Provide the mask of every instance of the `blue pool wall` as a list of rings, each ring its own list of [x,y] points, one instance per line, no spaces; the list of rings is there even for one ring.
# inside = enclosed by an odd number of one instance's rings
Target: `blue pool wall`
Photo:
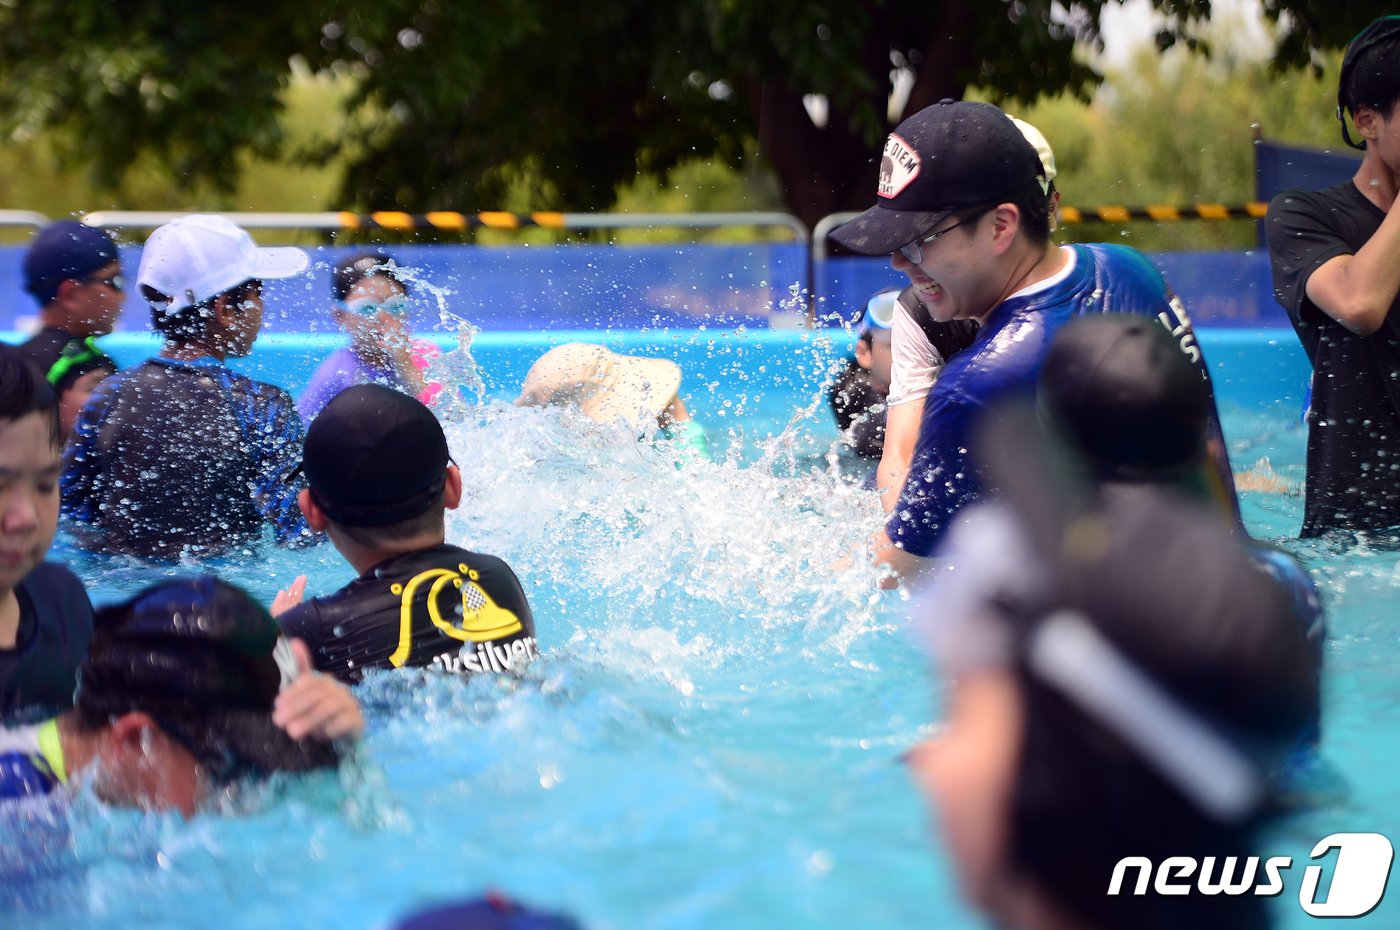
[[[809,302],[818,321],[827,326],[849,319],[874,291],[905,281],[884,259],[842,257],[810,262],[809,249],[802,243],[689,244],[667,245],[576,244],[548,246],[393,245],[383,249],[425,282],[422,297],[435,289],[443,300],[417,300],[411,321],[415,329],[432,329],[444,309],[489,331],[543,331],[663,328],[691,329],[702,324],[789,329],[805,325]],[[1267,255],[1261,250],[1239,252],[1178,252],[1149,254],[1184,301],[1197,326],[1235,327],[1288,326],[1272,295]],[[265,283],[268,332],[316,332],[330,330],[330,273],[336,261],[365,247],[326,246],[311,248],[312,271],[293,279]],[[23,246],[0,247],[0,330],[23,330],[33,325],[38,305],[22,288]],[[149,310],[131,286],[118,331],[139,332],[149,328]],[[122,263],[131,279],[139,265],[140,247],[123,246]]]
[[[850,352],[853,338],[845,329],[804,330],[709,326],[702,329],[663,328],[640,331],[563,330],[539,332],[481,332],[472,341],[472,354],[482,374],[488,398],[514,398],[532,361],[553,346],[570,341],[598,342],[622,353],[660,356],[676,360],[684,370],[682,393],[698,412],[727,402],[749,406],[759,399],[791,405],[813,397],[830,376],[832,365]],[[1300,411],[1309,374],[1308,362],[1291,329],[1276,327],[1253,328],[1201,326],[1199,335],[1221,402],[1255,410]],[[271,333],[260,337],[251,356],[230,363],[251,376],[279,385],[298,395],[317,364],[345,340],[336,333],[301,334]],[[128,366],[157,352],[160,344],[146,333],[113,333],[101,342],[121,366]],[[425,336],[447,351],[456,344],[455,335],[428,332]],[[20,335],[0,332],[0,339],[15,342]]]

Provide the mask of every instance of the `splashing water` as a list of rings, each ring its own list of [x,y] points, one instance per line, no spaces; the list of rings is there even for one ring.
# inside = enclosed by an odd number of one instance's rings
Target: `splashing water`
[[[431,298],[437,313],[436,329],[440,332],[455,334],[455,343],[448,351],[430,354],[423,376],[428,383],[436,382],[444,386],[436,402],[435,411],[443,421],[455,422],[470,416],[470,408],[484,399],[487,389],[481,370],[472,353],[472,343],[482,329],[448,309],[448,300],[456,291],[436,283],[412,267],[396,266],[396,274],[418,294],[425,294]]]
[[[815,336],[794,352],[762,351],[743,341],[687,383],[698,415],[720,442],[721,460],[676,467],[680,450],[594,425],[568,410],[516,407],[496,397],[444,423],[467,493],[448,521],[449,540],[505,559],[519,575],[535,614],[543,657],[524,676],[463,679],[412,671],[373,674],[357,689],[371,726],[357,759],[335,776],[279,782],[220,803],[226,813],[191,820],[110,810],[85,794],[65,812],[0,813],[0,913],[21,914],[25,928],[299,927],[313,921],[354,928],[383,925],[420,906],[496,888],[535,904],[574,913],[588,928],[804,928],[983,926],[958,905],[949,863],[930,837],[926,810],[895,759],[937,720],[938,688],[906,632],[905,601],[875,589],[863,545],[882,520],[874,494],[835,479],[834,428],[811,387],[831,367],[831,346]],[[1396,563],[1379,551],[1335,553],[1313,543],[1304,551],[1333,606],[1324,751],[1348,774],[1348,806],[1292,822],[1267,852],[1296,854],[1333,829],[1390,830],[1400,801],[1390,774],[1400,762],[1392,668],[1400,657],[1393,619]],[[266,599],[298,572],[310,575],[308,594],[328,593],[353,575],[329,546],[220,564],[220,572]],[[1226,410],[1232,454],[1267,455],[1284,477],[1300,477],[1304,445],[1288,416]],[[1282,494],[1246,496],[1246,516],[1257,535],[1281,539],[1296,531],[1302,500]],[[93,596],[103,602],[143,581],[129,562],[111,561]],[[764,365],[792,375],[781,391],[755,383]],[[706,333],[685,351],[714,351]]]

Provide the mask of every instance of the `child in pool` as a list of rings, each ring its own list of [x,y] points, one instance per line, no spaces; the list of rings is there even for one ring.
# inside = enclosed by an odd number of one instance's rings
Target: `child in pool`
[[[712,459],[704,428],[690,414],[679,392],[682,374],[679,364],[666,359],[616,354],[603,346],[583,343],[567,343],[549,350],[531,366],[515,404],[519,406],[570,405],[599,425],[621,423],[640,434],[656,429],[660,437],[682,446],[685,460]]]
[[[298,500],[310,526],[324,533],[360,576],[338,591],[300,603],[306,577],[300,577],[274,601],[273,610],[286,633],[307,641],[315,668],[352,684],[369,668],[432,667],[455,673],[519,671],[538,654],[533,615],[517,576],[502,559],[446,543],[445,510],[457,508],[462,495],[462,475],[450,458],[444,431],[433,413],[419,401],[382,385],[355,385],[335,396],[308,428],[302,463],[308,486]]]
[[[332,398],[349,386],[368,383],[381,384],[430,403],[442,386],[426,382],[424,374],[429,358],[437,352],[431,344],[414,340],[404,324],[408,305],[408,287],[392,257],[378,253],[359,253],[343,259],[332,272],[332,293],[339,306],[331,311],[333,320],[350,335],[350,344],[334,352],[318,367],[296,405],[303,422],[310,423]]]
[[[154,810],[175,809],[189,817],[220,788],[240,778],[334,767],[340,760],[335,741],[358,738],[365,726],[357,701],[342,684],[311,671],[304,644],[286,642],[269,613],[242,591],[209,575],[159,583],[124,603],[101,609],[89,653],[80,667],[73,709],[38,725],[0,731],[0,801],[45,795],[82,777],[108,803]]]
[[[59,505],[58,481],[62,443],[59,404],[54,391],[18,348],[0,345],[0,717],[7,719],[41,709],[63,709],[71,706],[76,670],[86,652],[93,628],[93,610],[80,579],[64,567],[44,560],[57,529]]]

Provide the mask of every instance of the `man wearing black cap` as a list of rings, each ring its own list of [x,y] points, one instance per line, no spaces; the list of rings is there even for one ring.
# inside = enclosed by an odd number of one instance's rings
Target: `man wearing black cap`
[[[111,333],[124,301],[124,281],[116,245],[105,231],[70,220],[53,223],[36,236],[23,261],[24,287],[40,305],[41,331],[20,346],[43,373],[59,397],[62,430],[66,436],[90,393],[100,380],[118,369],[115,363],[95,344],[95,338]]]
[[[1042,183],[1044,169],[1035,148],[1005,113],[988,104],[945,100],[908,118],[887,139],[881,164],[877,204],[833,233],[835,241],[861,255],[890,255],[894,267],[907,274],[934,321],[971,320],[981,325],[973,344],[947,362],[926,400],[912,462],[899,501],[876,544],[876,563],[891,565],[897,577],[921,570],[954,514],[980,492],[977,474],[967,457],[971,426],[977,413],[1005,394],[1030,393],[1051,334],[1072,317],[1091,312],[1130,312],[1158,318],[1198,365],[1202,379],[1208,377],[1185,310],[1144,255],[1123,246],[1079,244],[1058,248],[1050,242],[1050,204]],[[1214,416],[1216,463],[1228,483],[1228,465]]]
[[[302,466],[308,485],[298,499],[310,527],[326,534],[360,576],[340,591],[288,608],[278,616],[285,632],[308,642],[316,669],[353,683],[369,668],[432,667],[456,673],[519,671],[538,654],[532,613],[516,575],[503,560],[445,543],[445,510],[457,508],[462,495],[461,473],[450,460],[446,438],[436,418],[421,402],[381,385],[357,385],[339,393],[307,429]]]
[[[1323,191],[1284,190],[1270,203],[1266,225],[1276,299],[1284,306],[1313,367],[1302,537],[1316,537],[1332,529],[1377,532],[1400,527],[1400,328],[1400,209],[1400,114],[1400,15],[1378,18],[1352,40],[1345,54],[1339,81],[1337,110],[1345,142],[1363,149],[1362,163],[1351,181]],[[1354,143],[1344,121],[1349,112],[1361,141]]]

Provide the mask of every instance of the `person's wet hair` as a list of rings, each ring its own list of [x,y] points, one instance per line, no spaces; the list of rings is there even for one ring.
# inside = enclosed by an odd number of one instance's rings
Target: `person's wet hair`
[[[52,444],[58,449],[64,444],[57,395],[35,366],[16,348],[7,344],[0,344],[0,421],[15,421],[36,412],[49,420]]]
[[[294,663],[274,619],[246,593],[209,575],[157,584],[125,602],[98,610],[90,651],[79,670],[74,706],[76,722],[86,731],[101,729],[126,713],[147,713],[167,735],[185,747],[217,782],[282,771],[297,772],[335,766],[339,756],[334,746],[314,740],[295,741],[271,722],[273,702]]]
[[[1386,120],[1390,119],[1396,103],[1400,98],[1400,16],[1387,16],[1376,20],[1354,38],[1345,57],[1338,89],[1339,105],[1352,115],[1360,105],[1370,105]]]
[[[215,302],[224,297],[236,306],[256,296],[261,287],[262,282],[256,279],[250,279],[205,300],[171,313],[165,309],[171,298],[148,285],[141,285],[140,289],[143,297],[151,307],[152,327],[170,342],[187,342],[201,339],[206,336],[208,323],[212,319]]]
[[[432,536],[442,535],[445,531],[445,515],[441,503],[432,503],[423,513],[391,524],[380,526],[357,526],[331,520],[340,534],[359,545],[371,548]]]

